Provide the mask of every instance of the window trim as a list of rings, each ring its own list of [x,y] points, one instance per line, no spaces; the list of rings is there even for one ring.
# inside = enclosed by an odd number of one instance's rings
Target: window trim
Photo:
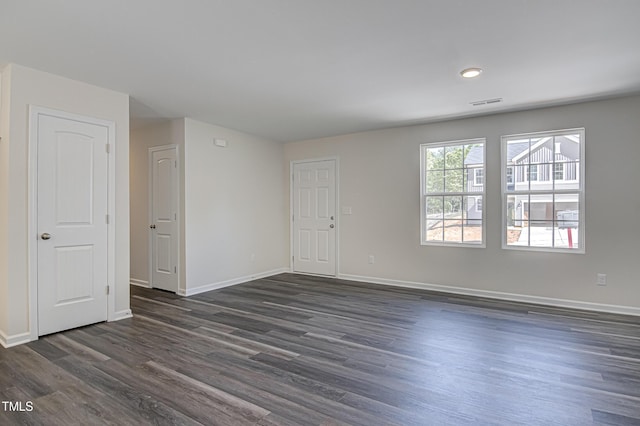
[[[501,136],[501,159],[500,166],[501,170],[502,222],[501,236],[502,242],[502,249],[507,250],[534,251],[540,252],[555,253],[584,254],[586,245],[585,183],[585,128],[572,128],[566,129],[506,135]],[[520,194],[535,194],[537,193],[548,193],[553,195],[562,194],[578,194],[579,200],[578,206],[579,216],[579,224],[578,235],[579,247],[571,249],[567,248],[507,245],[507,205],[509,196]],[[509,167],[507,156],[507,142],[514,139],[562,136],[569,134],[580,134],[580,158],[578,165],[579,189],[556,189],[554,184],[553,189],[536,189],[530,186],[528,190],[507,190],[506,168]],[[576,181],[563,181],[567,183]],[[528,173],[524,175],[528,178]]]
[[[425,193],[426,189],[426,182],[427,174],[425,161],[426,157],[425,153],[428,148],[476,144],[482,144],[483,154],[483,162],[482,169],[486,171],[486,152],[487,140],[484,136],[476,138],[424,143],[419,145],[420,163],[420,241],[421,246],[457,247],[464,248],[486,248],[486,209],[483,208],[481,217],[482,225],[482,242],[476,243],[463,241],[459,242],[445,241],[426,241],[426,198],[428,194]],[[434,193],[428,195],[437,196],[459,196],[466,197],[481,196],[486,199],[486,172],[483,177],[485,183],[481,192],[471,192],[467,190],[468,186],[465,187],[465,191],[461,192],[444,193]],[[474,185],[475,183],[475,172],[474,174]],[[469,171],[475,168],[468,168]],[[464,167],[464,158],[463,160],[463,169]]]

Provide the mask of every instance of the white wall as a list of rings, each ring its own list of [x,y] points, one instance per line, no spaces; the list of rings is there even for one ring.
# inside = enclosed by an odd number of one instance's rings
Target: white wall
[[[185,204],[186,278],[187,294],[214,288],[281,271],[288,265],[287,213],[285,200],[288,196],[288,189],[284,192],[281,184],[285,174],[282,144],[221,127],[203,123],[190,119],[185,119]],[[225,149],[212,144],[214,138],[224,139],[229,143]]]
[[[131,216],[130,242],[131,246],[131,281],[137,285],[149,285],[149,213],[148,209],[149,203],[148,191],[149,179],[149,147],[175,144],[179,145],[182,175],[179,180],[184,183],[184,119],[174,119],[152,124],[139,129],[132,130],[130,136],[130,194]],[[180,282],[184,284],[184,268],[181,269],[182,274]],[[184,253],[184,239],[181,237],[182,253]],[[184,235],[184,221],[182,221],[181,235]],[[181,259],[182,266],[185,259]],[[181,217],[184,213],[182,210]]]
[[[28,250],[27,227],[29,218],[28,203],[28,109],[30,104],[109,120],[116,123],[115,159],[116,163],[116,247],[115,306],[116,316],[126,316],[129,312],[129,152],[129,100],[127,95],[16,65],[10,65],[3,71],[3,91],[10,91],[8,105],[3,102],[2,123],[3,132],[8,132],[8,136],[3,136],[1,152],[3,157],[0,163],[3,167],[0,180],[0,199],[7,208],[6,219],[0,219],[3,241],[10,249],[5,251],[0,250],[0,264],[6,267],[0,275],[0,291],[3,296],[1,309],[6,317],[2,330],[6,340],[14,341],[30,333],[28,293]],[[8,187],[6,172],[8,168]]]
[[[332,156],[340,157],[340,205],[352,207],[353,214],[340,217],[340,274],[350,279],[372,279],[383,282],[451,286],[460,291],[495,292],[583,302],[582,306],[625,311],[603,305],[616,305],[637,308],[628,310],[640,315],[640,248],[640,227],[637,222],[640,200],[637,184],[640,180],[640,96],[609,100],[384,130],[285,144],[285,161]],[[586,254],[556,254],[502,250],[501,245],[500,135],[577,127],[586,127]],[[485,203],[487,214],[487,249],[420,246],[419,147],[420,143],[487,137],[487,199]],[[607,273],[608,287],[595,286],[596,273]],[[375,254],[376,264],[368,264],[368,254]],[[287,176],[283,182],[288,193],[290,180]]]
[[[7,341],[6,331],[8,328],[8,309],[7,305],[8,297],[8,214],[9,178],[9,131],[9,97],[10,67],[0,72],[0,334],[0,340]]]

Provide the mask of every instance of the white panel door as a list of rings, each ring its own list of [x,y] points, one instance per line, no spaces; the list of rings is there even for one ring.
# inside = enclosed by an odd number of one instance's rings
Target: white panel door
[[[107,320],[108,241],[107,237],[108,185],[108,158],[107,145],[109,136],[107,127],[78,120],[39,113],[37,127],[37,278],[38,334],[43,335]]]
[[[336,272],[336,197],[335,160],[330,160],[313,162],[295,163],[293,169],[293,271],[299,272],[335,276]]]
[[[178,292],[178,257],[179,253],[178,228],[178,179],[177,146],[167,148],[151,148],[150,153],[151,168],[150,203],[151,223],[150,227],[151,237],[150,261],[151,267],[150,283],[152,287],[174,292]]]

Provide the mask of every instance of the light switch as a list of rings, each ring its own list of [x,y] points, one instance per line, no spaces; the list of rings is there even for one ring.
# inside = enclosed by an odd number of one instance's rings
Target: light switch
[[[352,213],[352,207],[343,207],[342,210],[343,215],[351,215]]]

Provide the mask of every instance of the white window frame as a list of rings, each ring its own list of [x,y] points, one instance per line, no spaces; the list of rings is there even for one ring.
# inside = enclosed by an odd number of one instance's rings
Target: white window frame
[[[580,128],[509,135],[501,136],[501,171],[502,193],[502,248],[508,250],[515,250],[580,254],[585,254],[585,236],[586,232],[585,209],[585,129]],[[530,186],[528,190],[507,190],[507,183],[506,170],[509,166],[507,156],[507,141],[528,138],[533,138],[561,136],[568,134],[578,134],[580,138],[580,157],[577,170],[579,178],[579,189],[560,189],[556,188],[540,190]],[[507,205],[509,196],[520,195],[534,195],[536,194],[549,194],[553,196],[560,194],[578,194],[579,200],[578,204],[579,218],[578,241],[579,246],[574,248],[507,245]],[[525,179],[529,179],[529,170],[527,165]]]
[[[482,169],[486,171],[486,147],[487,143],[486,138],[475,138],[470,139],[440,142],[425,143],[420,145],[420,235],[421,245],[426,246],[446,246],[451,247],[482,248],[486,248],[486,209],[482,208],[482,216],[480,220],[482,221],[482,239],[480,243],[464,241],[457,242],[451,241],[430,241],[426,240],[426,199],[428,195],[433,197],[446,196],[458,196],[471,198],[476,197],[486,198],[486,184],[483,185],[482,191],[469,191],[468,183],[462,192],[446,192],[426,194],[426,182],[427,178],[426,161],[426,150],[430,148],[476,144],[482,144],[483,154],[483,160]],[[475,185],[475,171],[473,167],[467,170],[474,170],[474,187]],[[487,181],[484,178],[487,174],[483,174],[483,181]]]
[[[480,168],[477,168],[473,169],[474,173],[474,181],[473,185],[476,186],[482,186],[484,183],[484,167]],[[478,177],[480,177],[480,181],[478,184]],[[479,174],[480,171],[480,176]]]
[[[476,212],[482,212],[483,210],[483,198],[481,197],[476,197],[475,200],[475,208]],[[480,208],[478,207],[479,205],[480,207]]]

